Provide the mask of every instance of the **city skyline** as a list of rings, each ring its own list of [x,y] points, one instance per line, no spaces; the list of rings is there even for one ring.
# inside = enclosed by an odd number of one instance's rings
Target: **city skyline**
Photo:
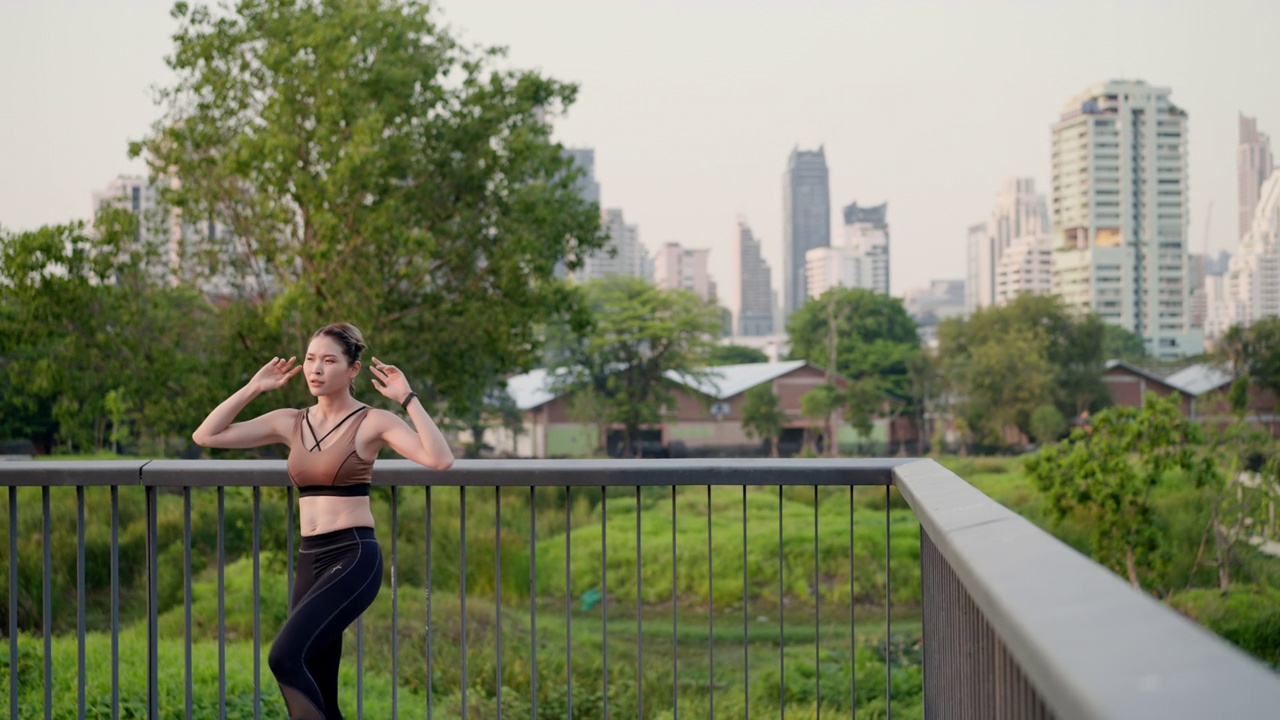
[[[557,125],[556,138],[568,147],[593,147],[603,207],[623,208],[651,249],[670,241],[707,249],[723,264],[737,251],[736,216],[748,216],[769,266],[781,269],[783,224],[778,179],[791,148],[826,148],[833,217],[852,198],[888,198],[895,208],[892,286],[895,296],[937,278],[962,277],[965,229],[989,210],[994,192],[1005,178],[1025,175],[1048,187],[1051,126],[1064,99],[1094,83],[1128,77],[1167,87],[1189,115],[1190,196],[1188,250],[1203,252],[1208,205],[1214,205],[1207,249],[1233,249],[1237,235],[1235,159],[1239,112],[1257,119],[1260,132],[1280,133],[1280,97],[1265,91],[1276,74],[1265,29],[1280,20],[1280,7],[1247,0],[1181,7],[1177,13],[1158,2],[1044,4],[876,2],[854,8],[812,3],[518,2],[448,0],[440,4],[442,18],[468,42],[510,47],[509,65],[539,68],[557,78],[582,83],[579,101]],[[136,0],[91,5],[18,1],[0,9],[0,92],[9,111],[0,116],[0,155],[9,170],[0,184],[0,224],[15,231],[89,216],[91,191],[118,175],[144,172],[126,157],[127,142],[141,138],[158,114],[146,86],[169,80],[161,58],[171,50],[169,8]],[[631,27],[637,40],[620,44],[587,29],[605,24]],[[722,276],[721,298],[737,297],[737,276]],[[848,28],[862,29],[857,43],[848,41]]]

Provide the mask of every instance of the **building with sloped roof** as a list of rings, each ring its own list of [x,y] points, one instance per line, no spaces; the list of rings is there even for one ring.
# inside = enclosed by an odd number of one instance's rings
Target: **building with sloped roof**
[[[664,410],[664,422],[646,429],[641,440],[645,455],[747,455],[763,453],[765,445],[761,440],[747,436],[742,427],[742,411],[747,390],[769,383],[788,419],[780,446],[784,453],[798,451],[805,428],[813,424],[801,414],[801,397],[826,382],[826,370],[804,360],[715,366],[691,377],[672,372],[666,375],[673,384],[672,401]],[[591,454],[600,444],[602,433],[611,452],[620,444],[620,427],[601,427],[575,416],[572,399],[555,391],[552,375],[544,368],[508,379],[506,389],[525,418],[522,432],[515,436],[505,430],[491,430],[491,444],[500,452],[521,457],[579,457]],[[915,436],[905,420],[877,420],[870,436],[863,437],[840,419],[837,437],[843,449],[861,446],[884,447],[889,441]],[[904,402],[897,398],[885,397],[885,408]],[[843,389],[848,381],[837,376],[834,382]]]

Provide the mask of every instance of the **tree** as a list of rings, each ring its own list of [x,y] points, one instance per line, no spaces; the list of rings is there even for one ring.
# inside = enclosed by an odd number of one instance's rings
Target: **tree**
[[[757,349],[739,345],[716,345],[712,349],[708,358],[708,365],[715,366],[738,364],[767,363],[769,359],[765,353]]]
[[[742,411],[742,428],[747,435],[767,442],[770,448],[771,457],[778,457],[778,442],[787,419],[786,415],[779,407],[779,399],[769,384],[761,384],[750,389],[745,393]]]
[[[833,414],[844,406],[845,398],[837,386],[830,383],[825,383],[810,390],[801,396],[801,415],[811,421],[805,432],[805,446],[816,452],[818,448],[812,447],[816,442],[816,427],[825,427],[825,448],[827,453],[834,456],[837,452],[836,428],[833,419]]]
[[[1108,323],[1103,323],[1102,354],[1105,359],[1118,359],[1130,362],[1141,361],[1147,357],[1145,346],[1141,337],[1125,328]]]
[[[883,296],[868,290],[838,287],[830,290],[821,297],[807,302],[790,317],[787,329],[791,343],[790,358],[807,360],[821,366],[829,365],[830,318],[834,319],[836,342],[836,361],[834,371],[851,380],[873,377],[879,389],[903,397],[910,397],[911,382],[908,374],[907,359],[919,346],[916,324],[906,312],[900,299]]]
[[[639,278],[616,276],[585,283],[580,287],[592,323],[584,332],[562,329],[553,332],[551,371],[558,391],[566,394],[582,391],[594,393],[602,403],[606,420],[624,427],[624,455],[636,451],[641,427],[661,422],[660,409],[671,400],[671,383],[666,374],[676,373],[691,381],[706,376],[705,366],[719,326],[719,311],[692,293],[680,290],[661,290]]]
[[[1152,491],[1172,470],[1181,470],[1195,486],[1203,486],[1211,480],[1215,471],[1213,461],[1200,453],[1205,439],[1201,426],[1183,416],[1176,397],[1163,398],[1151,392],[1144,397],[1143,408],[1111,407],[1095,415],[1090,428],[1076,428],[1067,441],[1044,447],[1026,461],[1027,470],[1047,498],[1052,514],[1059,519],[1075,512],[1093,519],[1092,555],[1094,559],[1128,578],[1135,589],[1163,569],[1167,561],[1167,549],[1152,500]]]
[[[1067,428],[1067,423],[1061,412],[1054,405],[1042,405],[1034,410],[1030,419],[1031,436],[1036,443],[1043,445],[1056,441]]]
[[[955,400],[956,409],[978,441],[985,444],[1002,445],[1007,444],[1006,429],[1013,427],[1028,433],[1031,414],[1038,407],[1053,400],[1053,386],[1056,369],[1047,357],[1045,333],[1037,328],[1015,325],[998,334],[971,331],[971,322],[948,320],[939,325],[939,357],[944,359],[942,372]]]
[[[465,48],[438,22],[430,5],[416,2],[329,2],[321,0],[239,0],[223,11],[185,2],[175,4],[174,52],[166,61],[176,80],[157,94],[164,114],[132,152],[145,157],[168,202],[187,224],[219,223],[225,231],[186,238],[188,267],[208,268],[207,283],[229,285],[239,323],[240,353],[259,362],[289,346],[302,347],[313,327],[336,318],[353,321],[412,379],[426,400],[446,398],[458,410],[476,402],[500,378],[534,363],[538,352],[537,323],[573,313],[575,295],[554,276],[558,263],[572,269],[604,240],[597,208],[581,200],[574,188],[578,170],[551,137],[551,122],[574,101],[577,88],[530,71],[493,69],[502,50]]]
[[[1280,317],[1265,317],[1247,327],[1237,326],[1230,327],[1218,344],[1217,356],[1231,367],[1235,375],[1248,377],[1250,381],[1280,396]]]

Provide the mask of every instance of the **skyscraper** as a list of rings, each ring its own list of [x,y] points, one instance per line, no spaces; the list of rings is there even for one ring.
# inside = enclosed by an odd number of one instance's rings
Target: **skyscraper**
[[[1123,327],[1143,338],[1148,352],[1161,360],[1201,353],[1204,341],[1199,331],[1190,328],[1187,283],[1187,113],[1170,102],[1168,88],[1154,87],[1142,81],[1113,81],[1098,84],[1069,100],[1052,129],[1053,241],[1053,289],[1070,305],[1099,314],[1104,321]]]
[[[887,220],[887,203],[872,207],[861,207],[855,202],[845,207],[843,215],[845,222],[839,241],[830,247],[813,248],[806,253],[806,278],[808,298],[817,298],[832,287],[863,288],[884,295],[889,295],[889,236]]]
[[[968,235],[968,261],[966,283],[966,306],[968,312],[998,303],[998,273],[1005,253],[1016,241],[1025,238],[1021,244],[1033,248],[1038,242],[1033,238],[1046,236],[1049,228],[1047,206],[1044,197],[1036,192],[1034,180],[1028,177],[1007,178],[997,198],[988,223],[971,226]]]
[[[594,175],[594,148],[566,148],[564,151],[584,173],[577,179],[576,188],[580,197],[585,201],[599,204],[601,196],[600,187]]]
[[[1239,142],[1237,150],[1238,185],[1238,235],[1241,239],[1251,230],[1254,220],[1254,212],[1258,203],[1262,187],[1274,169],[1274,160],[1269,138],[1266,134],[1258,132],[1256,118],[1239,115]]]
[[[744,336],[760,336],[772,334],[774,330],[773,319],[773,306],[770,268],[761,255],[760,244],[745,221],[740,219],[738,223],[740,288],[738,311],[738,334]]]
[[[791,152],[783,179],[784,207],[783,245],[784,277],[783,324],[808,298],[805,263],[805,255],[810,249],[830,246],[831,228],[829,183],[824,150],[821,146],[815,151],[802,151],[797,148]]]
[[[602,222],[609,237],[605,245],[588,256],[580,270],[574,273],[574,279],[581,282],[616,275],[623,275],[651,279],[647,272],[647,251],[638,239],[638,226],[626,223],[621,209],[611,208],[602,211]]]

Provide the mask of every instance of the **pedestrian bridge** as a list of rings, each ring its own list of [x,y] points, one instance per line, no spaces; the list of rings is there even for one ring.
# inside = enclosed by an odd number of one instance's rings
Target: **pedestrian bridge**
[[[378,530],[389,572],[377,604],[389,604],[390,643],[376,639],[390,687],[366,688],[371,622],[352,628],[344,662],[356,675],[343,700],[362,718],[371,693],[389,694],[389,717],[487,717],[496,707],[495,717],[549,717],[548,683],[555,683],[556,713],[581,717],[694,717],[683,697],[697,692],[708,717],[756,717],[763,658],[783,717],[788,697],[847,698],[816,703],[816,708],[855,707],[865,692],[882,699],[890,717],[895,706],[895,623],[921,636],[925,718],[1243,718],[1280,716],[1280,675],[1154,600],[993,500],[932,460],[883,459],[730,460],[459,461],[449,472],[431,472],[405,461],[378,461],[374,497],[387,508]],[[259,717],[278,694],[261,660],[277,622],[259,599],[292,584],[296,516],[283,460],[0,462],[0,485],[8,488],[6,563],[7,702],[11,717],[193,717],[197,707],[216,707],[220,717]],[[918,523],[918,578],[921,600],[908,617],[894,607],[893,523]],[[252,638],[228,632],[224,569],[234,556],[252,560]],[[883,675],[822,672],[824,665],[855,667],[849,657],[870,621],[882,644]],[[193,651],[193,623],[216,635],[216,685],[198,683],[200,650]],[[693,562],[708,586],[703,597],[723,598],[728,577],[735,597],[715,603],[682,603],[680,570]],[[655,526],[670,557],[670,598],[652,596]],[[192,590],[206,540],[213,537],[216,602]],[[830,563],[832,536],[847,539],[848,578],[820,573],[819,554]],[[262,564],[264,536],[282,536],[283,573]],[[54,563],[57,538],[70,538],[74,524],[75,568]],[[251,669],[227,658],[232,644],[252,644]],[[748,503],[756,514],[777,505],[777,523],[748,526]],[[145,603],[122,604],[122,582],[145,587]],[[91,682],[88,657],[101,658],[112,677]],[[832,511],[847,493],[847,527],[832,527]],[[624,709],[610,684],[642,688]],[[446,602],[431,590],[446,574],[457,593]],[[857,533],[874,533],[876,557],[854,546]],[[556,558],[555,582],[540,581],[539,563]],[[160,552],[162,538],[181,536],[181,555]],[[915,517],[892,507],[889,488],[896,487]],[[229,497],[244,498],[249,510],[227,517]],[[788,662],[815,669],[811,677],[787,672]],[[425,606],[409,615],[401,607],[425,595]],[[598,532],[578,532],[583,516],[600,525]],[[881,501],[855,507],[855,492]],[[417,589],[401,587],[408,576],[423,578]],[[247,546],[227,547],[228,537],[246,537]],[[201,687],[216,687],[216,698],[201,697]],[[142,671],[119,672],[131,658]],[[786,639],[801,638],[803,658]],[[193,504],[217,509],[192,516]],[[884,595],[867,602],[867,586]],[[138,644],[121,640],[131,627]],[[867,567],[882,573],[868,584]],[[131,566],[140,578],[120,577]]]

